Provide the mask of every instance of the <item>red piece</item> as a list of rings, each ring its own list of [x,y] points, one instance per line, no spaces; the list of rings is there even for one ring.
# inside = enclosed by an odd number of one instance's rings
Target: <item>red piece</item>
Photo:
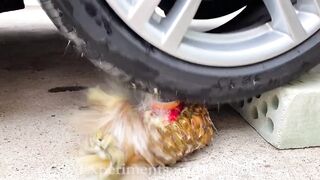
[[[170,110],[169,115],[169,121],[173,123],[174,122],[177,120],[183,108],[183,104],[181,102],[178,106]]]

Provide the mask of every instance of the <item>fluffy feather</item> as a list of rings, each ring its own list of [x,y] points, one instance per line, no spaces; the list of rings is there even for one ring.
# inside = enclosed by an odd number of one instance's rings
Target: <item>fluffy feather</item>
[[[87,136],[86,142],[83,148],[83,152],[82,161],[97,172],[103,177],[108,178],[118,177],[123,172],[125,167],[148,166],[152,167],[170,165],[175,163],[186,155],[210,143],[214,135],[214,128],[207,111],[203,105],[196,105],[184,104],[177,101],[169,103],[160,103],[158,97],[150,94],[135,94],[129,91],[114,91],[114,93],[106,92],[99,88],[89,89],[87,97],[90,106],[90,110],[86,111],[77,121],[83,131]]]

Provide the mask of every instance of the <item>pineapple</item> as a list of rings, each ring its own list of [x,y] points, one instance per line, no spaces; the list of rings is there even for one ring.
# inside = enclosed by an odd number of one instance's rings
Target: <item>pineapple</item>
[[[119,177],[126,167],[137,167],[135,166],[153,167],[170,165],[174,164],[188,154],[209,144],[213,138],[215,129],[205,106],[193,104],[187,104],[177,101],[166,103],[161,103],[153,96],[149,95],[140,105],[136,105],[125,96],[111,95],[98,88],[88,90],[88,100],[91,106],[92,110],[83,117],[86,124],[91,126],[86,143],[83,150],[82,162],[98,172],[100,177],[107,179]]]

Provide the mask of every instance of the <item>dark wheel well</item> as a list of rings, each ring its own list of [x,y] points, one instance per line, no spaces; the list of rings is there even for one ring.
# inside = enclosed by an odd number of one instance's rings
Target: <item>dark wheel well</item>
[[[0,5],[0,13],[3,12],[11,11],[25,8],[24,1],[22,0],[1,0]]]

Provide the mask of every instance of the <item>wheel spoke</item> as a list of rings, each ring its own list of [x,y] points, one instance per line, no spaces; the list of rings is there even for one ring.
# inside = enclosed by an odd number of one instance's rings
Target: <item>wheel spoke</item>
[[[166,18],[162,23],[165,29],[165,35],[163,39],[162,38],[162,42],[164,46],[168,46],[171,48],[177,48],[180,43],[181,42],[191,23],[196,13],[201,2],[201,0],[178,0],[175,4]]]
[[[264,2],[271,16],[272,20],[272,24],[273,28],[277,30],[285,33],[291,36],[291,38],[295,41],[300,41],[304,39],[307,35],[307,34],[302,25],[295,10],[295,9],[290,0],[264,0]]]
[[[159,5],[160,1],[161,0],[139,0],[134,7],[130,10],[128,19],[130,20],[132,24],[138,27],[139,27],[149,21],[157,6]]]
[[[313,13],[319,16],[320,16],[320,0],[298,0],[297,5],[299,9],[299,10]]]

